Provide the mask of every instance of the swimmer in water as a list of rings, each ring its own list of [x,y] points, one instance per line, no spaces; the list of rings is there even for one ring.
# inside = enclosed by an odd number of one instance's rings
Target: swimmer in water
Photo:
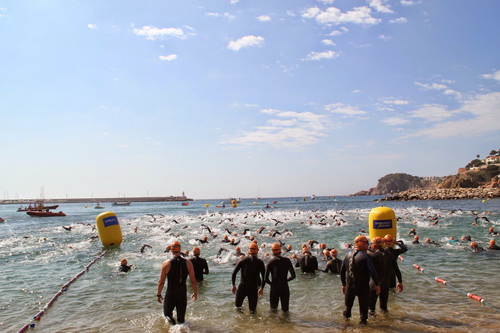
[[[296,277],[295,271],[290,259],[281,256],[281,245],[275,242],[272,246],[272,251],[274,256],[269,262],[266,267],[265,275],[260,290],[262,291],[266,283],[271,286],[270,295],[270,306],[272,310],[277,310],[279,302],[281,301],[281,307],[284,312],[289,312],[289,304],[290,292],[288,283]],[[291,275],[288,277],[288,272]]]
[[[479,253],[484,251],[484,248],[477,246],[479,245],[475,242],[471,242],[470,245],[471,251],[474,253]]]
[[[193,291],[192,298],[193,302],[197,300],[197,283],[192,263],[188,260],[181,257],[181,245],[177,240],[171,244],[171,250],[174,257],[162,263],[160,276],[157,289],[157,301],[163,304],[163,311],[165,316],[171,324],[175,325],[176,321],[173,317],[173,310],[176,309],[177,315],[177,322],[182,323],[185,321],[185,315],[187,304],[187,293],[186,280],[189,275],[190,282]],[[164,302],[161,294],[165,283],[167,279],[167,288]]]
[[[199,247],[194,247],[193,250],[193,257],[189,259],[191,262],[193,266],[195,277],[197,281],[198,282],[202,282],[204,279],[204,274],[209,274],[209,270],[208,265],[206,259],[200,257],[201,251]]]
[[[248,297],[249,308],[252,313],[256,311],[258,297],[262,297],[262,289],[259,289],[265,277],[265,266],[263,261],[257,257],[259,250],[257,243],[252,242],[249,246],[249,255],[240,260],[233,271],[232,276],[232,292],[236,295],[235,304],[236,308],[241,308],[243,304],[244,299]],[[236,276],[241,269],[241,277],[239,287],[236,286]]]
[[[416,234],[412,242],[414,244],[420,244],[419,240],[419,236],[417,235]]]
[[[342,286],[342,291],[345,296],[345,308],[342,315],[347,319],[351,317],[351,312],[356,296],[358,297],[359,309],[361,319],[360,324],[367,325],[370,296],[371,292],[369,283],[371,277],[373,280],[375,293],[380,294],[380,283],[379,278],[371,258],[366,252],[369,244],[368,239],[364,236],[357,236],[354,240],[354,250],[346,254],[343,261],[340,274]]]
[[[120,266],[118,270],[120,272],[127,272],[134,266],[132,265],[127,265],[128,263],[127,259],[123,258],[125,259],[121,259],[120,264]]]
[[[332,259],[328,261],[325,268],[325,269],[322,271],[326,273],[330,272],[332,274],[339,274],[341,269],[342,262],[341,260],[337,258],[338,251],[336,249],[332,249],[330,252]]]
[[[486,248],[486,249],[491,250],[500,250],[500,247],[495,244],[495,240],[493,239],[492,238],[489,242],[489,246],[487,247]]]
[[[315,274],[315,270],[319,270],[317,258],[311,254],[310,250],[306,248],[303,248],[303,255],[299,260],[299,264],[302,274]]]

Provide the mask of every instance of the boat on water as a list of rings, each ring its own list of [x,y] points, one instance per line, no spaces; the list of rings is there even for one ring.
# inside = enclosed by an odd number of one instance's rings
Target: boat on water
[[[23,208],[22,206],[17,209],[18,212],[29,211],[42,211],[48,209],[56,209],[60,206],[58,205],[44,205],[41,201],[40,203],[32,204],[34,205],[30,204],[28,206]]]
[[[99,203],[98,202],[94,208],[97,209],[103,209],[106,207],[103,206]]]
[[[65,216],[67,215],[63,212],[62,211],[58,212],[53,212],[46,210],[48,211],[27,211],[27,213],[29,216],[40,217],[44,217],[61,216]]]
[[[181,206],[182,205],[183,206],[187,206],[190,204],[187,202],[182,202]]]
[[[129,201],[125,202],[113,202],[112,205],[115,206],[128,206],[132,203]]]
[[[241,203],[241,199],[239,197],[238,199],[234,198],[230,198],[228,199],[223,201],[224,204],[232,204],[234,202],[237,204]]]

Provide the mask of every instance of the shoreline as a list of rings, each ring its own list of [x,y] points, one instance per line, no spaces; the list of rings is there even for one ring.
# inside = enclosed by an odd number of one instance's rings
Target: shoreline
[[[450,200],[473,199],[485,199],[500,198],[500,188],[459,188],[455,189],[433,189],[429,190],[415,189],[405,190],[378,200],[381,201],[406,201],[429,200]]]
[[[99,198],[77,198],[55,199],[22,199],[0,200],[0,204],[28,204],[36,202],[41,201],[48,203],[85,203],[108,202],[165,202],[188,201],[193,201],[193,198],[188,198],[184,196],[171,196],[167,197],[121,197]]]

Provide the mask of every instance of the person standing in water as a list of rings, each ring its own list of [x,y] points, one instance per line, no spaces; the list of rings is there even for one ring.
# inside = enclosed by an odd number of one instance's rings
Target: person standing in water
[[[176,309],[177,315],[177,322],[182,324],[185,320],[185,315],[187,304],[187,292],[186,281],[188,274],[193,292],[192,297],[193,301],[197,301],[197,284],[192,263],[181,256],[181,245],[177,240],[171,245],[172,258],[162,263],[160,276],[157,289],[157,301],[161,304],[163,300],[163,308],[164,314],[171,324],[175,325],[176,321],[173,317],[173,310]],[[165,281],[168,277],[167,288],[164,302],[161,294],[164,286]]]
[[[249,245],[249,255],[241,259],[233,270],[232,277],[232,290],[233,294],[236,294],[235,305],[237,308],[241,308],[245,297],[248,297],[249,308],[251,312],[255,312],[257,307],[258,297],[262,296],[262,291],[259,287],[264,279],[265,270],[265,266],[263,261],[257,257],[259,250],[257,243],[253,242]],[[241,269],[241,278],[239,286],[236,288],[236,276]]]
[[[208,265],[206,259],[200,257],[201,251],[199,247],[194,247],[193,249],[193,253],[194,257],[190,258],[191,263],[192,263],[195,274],[195,279],[196,277],[197,282],[202,282],[204,279],[203,275],[205,274],[209,274],[209,270]]]
[[[274,243],[272,246],[272,251],[274,256],[267,265],[265,273],[265,278],[262,283],[261,289],[262,291],[267,282],[270,286],[270,306],[272,310],[277,310],[279,301],[281,301],[281,307],[284,312],[289,312],[289,306],[290,292],[288,283],[296,277],[295,271],[290,259],[281,256],[281,247],[279,243]],[[288,277],[288,272],[290,272],[290,277]]]
[[[370,256],[366,252],[369,244],[368,239],[364,236],[357,236],[354,240],[354,250],[345,255],[342,265],[340,275],[342,286],[342,291],[345,296],[345,308],[342,315],[347,319],[351,317],[351,311],[356,295],[358,299],[361,320],[360,324],[367,325],[370,296],[370,276],[373,280],[375,293],[380,294],[380,284],[378,276]]]

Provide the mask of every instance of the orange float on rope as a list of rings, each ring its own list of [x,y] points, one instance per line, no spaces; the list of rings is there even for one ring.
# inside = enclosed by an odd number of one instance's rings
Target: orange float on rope
[[[444,280],[437,277],[435,279],[436,282],[441,283],[445,285],[446,285],[447,281]]]
[[[404,261],[404,257],[400,255],[399,254],[398,258],[400,261]]]
[[[422,272],[425,270],[423,268],[416,264],[415,264],[412,266],[416,268],[420,271]]]
[[[474,294],[470,293],[468,293],[467,296],[472,299],[474,299],[482,303],[484,302],[484,299]]]

